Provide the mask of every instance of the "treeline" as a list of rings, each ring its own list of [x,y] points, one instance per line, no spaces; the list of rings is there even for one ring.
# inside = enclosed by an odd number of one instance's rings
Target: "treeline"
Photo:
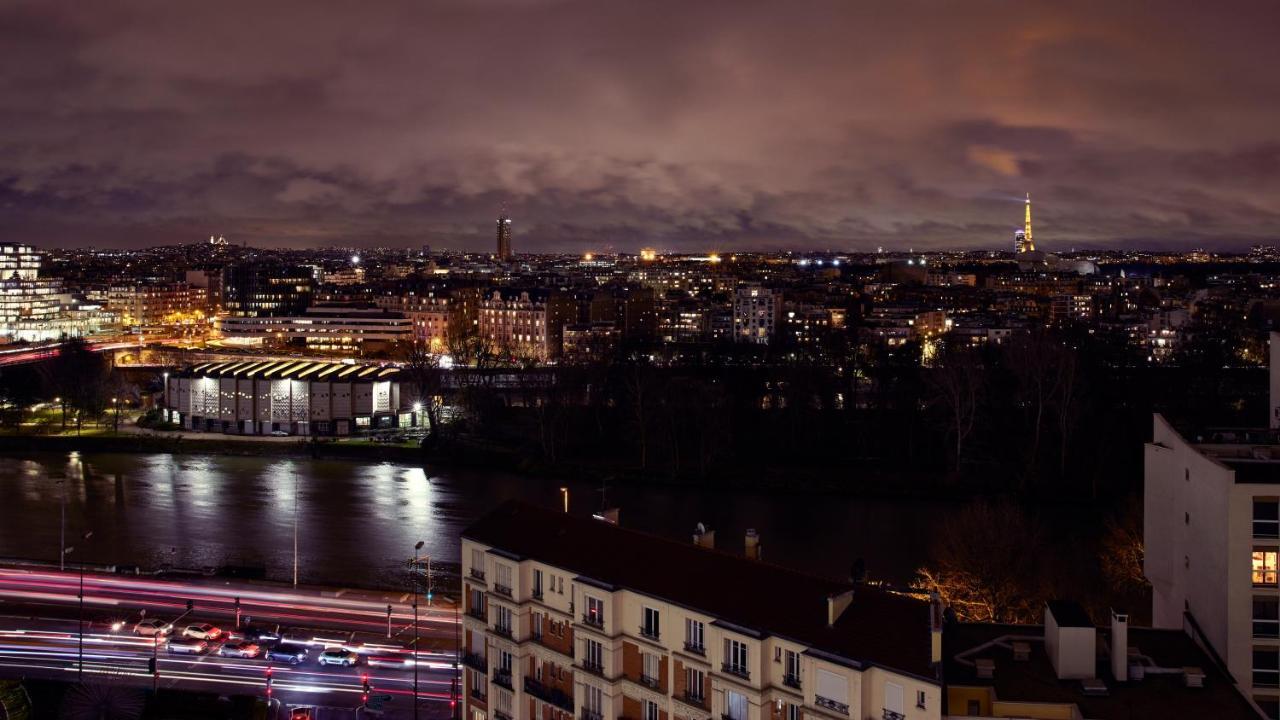
[[[140,389],[111,367],[108,357],[90,350],[84,341],[77,338],[64,343],[56,356],[38,363],[0,368],[0,427],[14,429],[33,420],[47,424],[58,423],[58,429],[77,429],[89,424],[102,422],[113,410],[114,404],[135,405],[140,401]],[[57,412],[53,415],[32,416],[31,407],[40,402],[51,403]]]

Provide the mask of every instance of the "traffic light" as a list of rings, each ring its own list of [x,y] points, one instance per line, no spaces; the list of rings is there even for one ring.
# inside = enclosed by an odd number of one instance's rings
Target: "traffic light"
[[[372,688],[369,681],[369,676],[367,673],[362,675],[362,695],[361,697],[362,705],[368,705],[369,699]]]
[[[157,674],[157,661],[154,657],[148,659],[148,672],[153,675]]]
[[[189,612],[194,610],[194,600],[189,598],[186,602],[186,608],[188,612]]]

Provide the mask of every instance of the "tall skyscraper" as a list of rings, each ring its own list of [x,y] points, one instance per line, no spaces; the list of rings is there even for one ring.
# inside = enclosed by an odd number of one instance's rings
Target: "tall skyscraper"
[[[512,221],[504,212],[497,220],[497,259],[504,261],[512,259],[512,249],[511,245],[512,233],[511,225]]]
[[[1035,247],[1032,234],[1031,203],[1029,193],[1027,193],[1025,201],[1025,215],[1024,228],[1015,232],[1015,253],[1031,252],[1035,251]]]

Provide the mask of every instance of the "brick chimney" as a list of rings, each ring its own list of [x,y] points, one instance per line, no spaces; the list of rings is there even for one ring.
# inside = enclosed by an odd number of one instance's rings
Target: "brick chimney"
[[[744,545],[744,554],[747,559],[756,560],[761,560],[761,551],[760,536],[754,528],[746,530]]]

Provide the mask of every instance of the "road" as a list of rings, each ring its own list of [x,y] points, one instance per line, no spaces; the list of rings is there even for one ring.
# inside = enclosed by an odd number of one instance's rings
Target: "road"
[[[457,618],[454,605],[427,607],[424,596],[419,605],[419,650],[413,654],[413,609],[407,594],[336,591],[203,579],[185,581],[88,573],[84,575],[83,675],[86,681],[266,698],[270,667],[271,697],[283,707],[316,706],[347,710],[350,718],[362,703],[365,676],[372,687],[373,705],[380,705],[386,718],[413,717],[413,664],[418,664],[419,709],[423,718],[447,718],[451,715]],[[80,668],[79,573],[38,568],[0,567],[0,676],[75,681]],[[143,616],[175,623],[179,631],[188,624],[211,623],[236,636],[237,602],[242,624],[279,628],[286,644],[309,647],[309,658],[297,666],[257,659],[221,657],[217,653],[226,637],[211,643],[207,654],[192,656],[168,654],[166,644],[133,634],[133,627]],[[360,655],[355,667],[319,666],[316,659],[322,649],[341,645]],[[157,662],[158,679],[148,671],[153,654]]]

